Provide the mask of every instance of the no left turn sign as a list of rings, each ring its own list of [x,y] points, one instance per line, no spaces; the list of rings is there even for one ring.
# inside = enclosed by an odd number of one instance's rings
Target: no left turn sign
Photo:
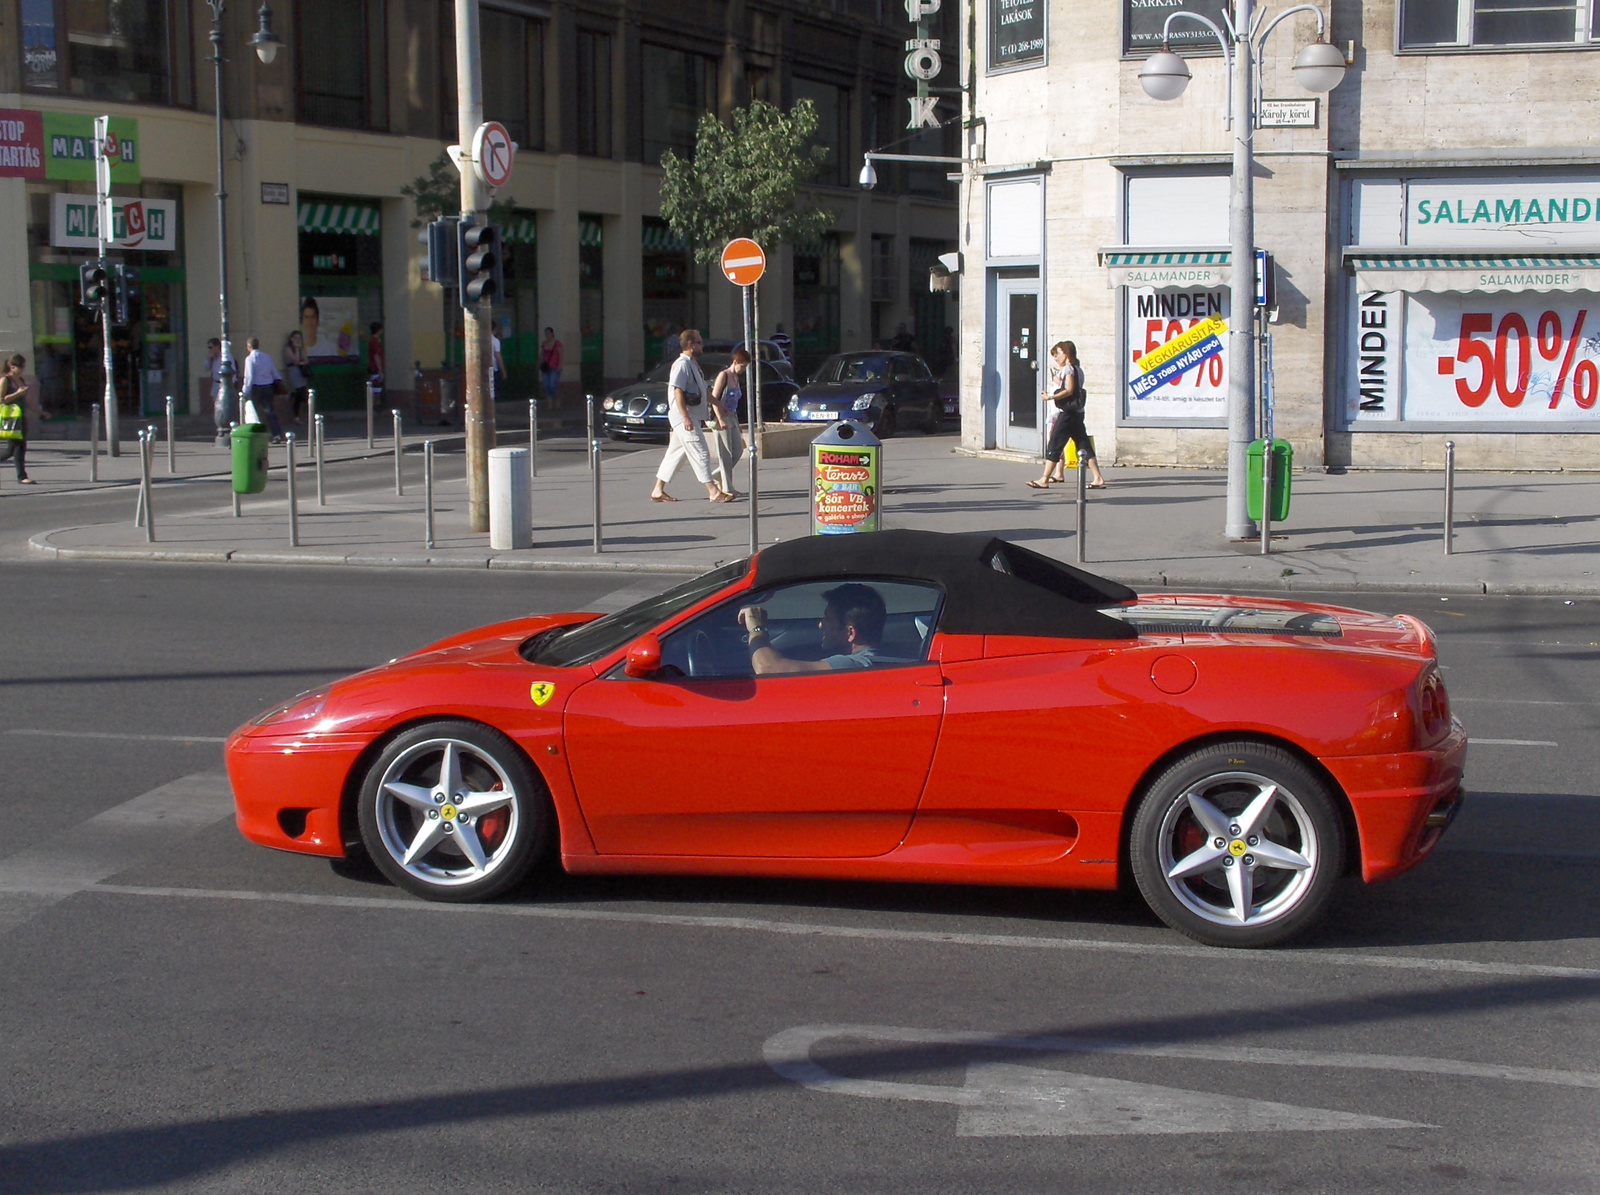
[[[722,253],[721,264],[725,276],[735,285],[748,286],[757,282],[764,273],[766,261],[764,251],[755,241],[747,238],[736,238],[727,245]]]
[[[515,153],[515,147],[506,128],[498,122],[490,121],[480,126],[474,136],[472,149],[473,167],[479,178],[492,188],[499,188],[510,180]]]

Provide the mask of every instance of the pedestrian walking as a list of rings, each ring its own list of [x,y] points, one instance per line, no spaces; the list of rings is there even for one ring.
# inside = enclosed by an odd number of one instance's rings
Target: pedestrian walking
[[[1031,488],[1044,490],[1054,481],[1065,482],[1064,448],[1069,440],[1074,444],[1080,457],[1086,464],[1091,476],[1090,488],[1105,488],[1106,484],[1095,457],[1093,445],[1085,427],[1086,393],[1084,377],[1073,341],[1061,341],[1051,348],[1052,364],[1047,372],[1046,394],[1057,410],[1046,453],[1046,467],[1041,477],[1027,482]]]
[[[732,501],[732,497],[713,480],[707,446],[699,425],[698,416],[691,413],[691,409],[705,406],[708,387],[697,360],[703,349],[703,339],[697,330],[685,329],[679,337],[681,352],[669,375],[668,418],[672,436],[658,472],[650,497],[653,502],[677,502],[665,489],[686,459],[697,480],[705,485],[709,501],[718,503]]]
[[[561,378],[563,347],[561,341],[556,338],[552,328],[547,326],[544,331],[540,349],[540,372],[544,397],[548,401],[553,401],[557,394]]]
[[[367,343],[367,366],[375,394],[380,394],[384,391],[386,373],[382,323],[374,320],[369,327],[369,337]]]
[[[491,330],[491,402],[499,402],[501,390],[506,374],[502,351],[502,339]],[[509,329],[502,329],[507,331],[509,335]]]
[[[736,499],[743,497],[734,486],[734,466],[743,458],[745,445],[740,423],[739,409],[744,396],[742,381],[751,363],[750,355],[744,347],[734,349],[730,365],[718,373],[712,383],[710,409],[716,425],[712,445],[716,461],[715,471],[724,491]]]
[[[270,355],[261,351],[259,337],[251,337],[247,342],[249,351],[244,364],[244,376],[249,398],[256,410],[258,420],[268,423],[272,444],[282,443],[283,434],[275,408],[275,400],[280,390],[286,392],[287,388]]]
[[[6,361],[0,374],[0,461],[13,460],[18,484],[32,485],[37,483],[28,476],[26,466],[26,418],[29,389],[24,380],[25,356],[16,353]]]
[[[303,332],[298,328],[288,333],[283,350],[283,374],[291,396],[291,422],[301,422],[302,412],[306,410],[309,395],[311,368],[304,344]]]

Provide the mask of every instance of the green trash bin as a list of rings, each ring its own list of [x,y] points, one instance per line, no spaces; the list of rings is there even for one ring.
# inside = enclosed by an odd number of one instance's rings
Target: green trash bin
[[[265,424],[251,423],[233,427],[230,436],[232,463],[232,490],[238,494],[258,494],[264,491],[267,483],[269,434]]]
[[[1284,439],[1275,439],[1273,443],[1271,520],[1276,524],[1289,518],[1293,453],[1292,445]],[[1266,441],[1258,439],[1251,442],[1248,448],[1248,465],[1247,512],[1250,519],[1258,521],[1262,518],[1263,464]]]

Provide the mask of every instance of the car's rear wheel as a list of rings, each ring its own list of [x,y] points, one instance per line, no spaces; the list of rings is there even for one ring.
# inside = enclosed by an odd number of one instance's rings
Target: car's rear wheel
[[[1217,946],[1258,947],[1277,945],[1309,929],[1325,911],[1339,875],[1344,854],[1344,825],[1327,787],[1303,763],[1278,746],[1233,741],[1204,747],[1173,764],[1152,784],[1134,816],[1130,836],[1130,859],[1134,878],[1149,907],[1170,926],[1201,942]]]
[[[428,900],[462,902],[490,899],[523,880],[539,856],[554,823],[548,793],[516,746],[499,732],[477,723],[454,720],[428,723],[404,732],[389,743],[368,771],[359,796],[358,817],[363,844],[375,864],[395,885]]]

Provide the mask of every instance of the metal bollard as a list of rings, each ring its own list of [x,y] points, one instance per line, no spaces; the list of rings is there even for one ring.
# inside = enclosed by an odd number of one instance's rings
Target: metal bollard
[[[529,399],[529,410],[530,440],[529,455],[530,477],[537,477],[538,408],[538,399]]]
[[[1444,510],[1444,555],[1453,555],[1454,486],[1455,464],[1455,441],[1447,441],[1445,446],[1446,450]]]
[[[285,436],[286,452],[286,471],[287,491],[290,525],[290,547],[299,547],[298,509],[297,500],[297,474],[295,452],[295,434],[291,431]]]
[[[602,479],[602,465],[601,460],[602,452],[601,441],[597,438],[590,438],[590,465],[593,472],[593,549],[595,554],[603,553]]]
[[[308,390],[307,407],[307,431],[306,448],[308,455],[314,454],[318,446],[313,432],[318,420],[316,409],[316,393],[314,388]]]
[[[147,542],[155,542],[155,535],[152,499],[152,458],[155,433],[153,426],[141,435],[141,494]]]
[[[238,518],[242,516],[241,503],[241,496],[235,489],[232,493],[232,504],[234,517]],[[240,425],[236,422],[231,422],[229,441],[231,455],[231,432]]]
[[[586,408],[586,435],[592,446],[595,441],[594,398],[593,394],[585,394]],[[589,464],[592,471],[595,466],[595,456],[592,451]]]
[[[166,421],[168,470],[169,474],[175,474],[176,470],[175,444],[174,433],[174,399],[171,395],[166,397]]]
[[[324,482],[324,456],[325,446],[324,439],[325,433],[324,416],[318,414],[314,420],[316,482],[318,506],[325,506],[326,502]]]
[[[98,481],[99,429],[100,421],[100,404],[96,403],[91,405],[90,452],[90,482]]]
[[[430,550],[435,547],[433,494],[434,496],[434,441],[426,440],[424,445],[425,531],[425,547]]]
[[[1260,538],[1260,554],[1264,556],[1271,554],[1271,538],[1273,487],[1273,443],[1271,438],[1267,438],[1264,445],[1262,473],[1262,515],[1259,526]]]
[[[374,436],[374,392],[372,384],[369,380],[365,387],[367,426],[367,446],[370,450],[375,447]]]
[[[1080,453],[1077,468],[1077,508],[1076,555],[1077,563],[1085,563],[1086,559],[1085,537],[1086,537],[1087,478],[1086,458]]]
[[[403,452],[401,414],[398,409],[392,409],[393,432],[394,446],[394,472],[395,492],[397,496],[403,495],[402,456]]]

